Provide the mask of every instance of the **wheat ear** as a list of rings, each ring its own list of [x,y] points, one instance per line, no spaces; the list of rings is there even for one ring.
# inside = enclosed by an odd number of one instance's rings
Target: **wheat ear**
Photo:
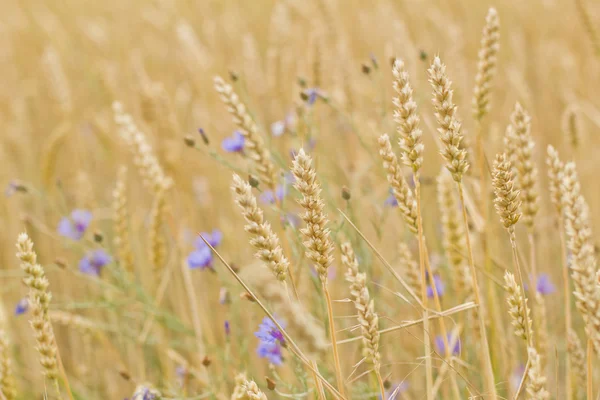
[[[258,207],[256,198],[252,193],[252,189],[249,183],[245,181],[234,173],[232,189],[234,193],[236,203],[238,204],[247,223],[243,228],[253,236],[249,243],[258,250],[254,255],[266,264],[278,280],[285,281],[288,274],[289,262],[283,253],[279,239],[272,230],[271,226],[268,222],[264,220],[263,211]]]
[[[490,106],[490,94],[492,87],[492,82],[496,74],[497,54],[499,50],[500,28],[498,13],[495,8],[490,8],[487,13],[485,25],[483,29],[480,49],[478,55],[477,71],[472,103],[474,116],[476,120],[480,121],[489,112]]]
[[[446,74],[445,65],[441,62],[440,58],[436,56],[428,71],[429,77],[429,81],[433,89],[433,103],[435,111],[435,115],[439,124],[438,132],[443,145],[441,153],[446,162],[446,166],[452,175],[453,179],[457,182],[461,182],[463,176],[469,168],[468,156],[464,141],[464,137],[461,131],[461,124],[456,115],[456,106],[453,102],[453,91],[451,88],[451,82]]]
[[[446,162],[446,167],[451,174],[458,187],[459,197],[461,205],[465,234],[469,268],[473,286],[474,300],[479,309],[478,320],[483,350],[483,356],[481,360],[484,373],[486,389],[490,394],[492,399],[496,399],[497,395],[489,345],[483,316],[481,296],[474,262],[472,246],[471,246],[467,213],[465,203],[465,198],[462,178],[469,168],[468,154],[461,129],[461,123],[456,114],[457,107],[453,102],[453,93],[450,80],[446,74],[444,65],[437,55],[428,70],[429,80],[433,90],[433,97],[432,101],[439,126],[438,130],[442,144],[441,154]]]
[[[380,149],[380,153],[387,175],[387,180],[391,187],[404,220],[412,233],[418,234],[417,209],[417,203],[411,190],[402,172],[400,165],[396,156],[392,149],[388,134],[385,134],[379,137],[378,141]]]
[[[567,245],[572,255],[570,262],[571,275],[575,288],[574,294],[577,306],[582,315],[586,325],[586,332],[596,351],[600,353],[600,287],[597,280],[597,263],[589,220],[589,209],[581,193],[581,189],[574,163],[570,162],[565,164],[561,187],[561,197],[564,211]]]
[[[528,357],[530,365],[528,373],[528,378],[526,386],[527,398],[530,400],[546,400],[550,399],[550,393],[545,389],[547,378],[543,375],[541,359],[535,348],[531,347],[528,347]]]
[[[12,363],[8,336],[2,327],[0,327],[0,394],[3,394],[5,400],[15,400],[17,395],[17,391],[12,369]]]
[[[424,146],[422,142],[422,132],[419,128],[420,119],[417,113],[417,106],[412,96],[412,89],[409,80],[409,75],[402,60],[395,60],[392,71],[395,79],[392,85],[398,96],[393,99],[393,103],[396,108],[394,111],[394,118],[398,128],[398,132],[400,136],[399,143],[402,153],[402,159],[405,165],[410,166],[414,172],[418,171],[423,162],[423,152]]]
[[[521,105],[517,103],[511,117],[511,123],[514,129],[511,140],[515,140],[512,149],[515,154],[514,168],[516,168],[519,188],[522,196],[522,211],[524,223],[532,231],[534,224],[534,219],[539,209],[538,199],[539,195],[536,185],[538,178],[538,171],[532,156],[534,145],[533,139],[531,133],[531,118]]]
[[[580,118],[577,112],[576,106],[572,106],[567,107],[563,114],[562,119],[562,132],[566,138],[569,142],[573,149],[577,149],[579,146],[581,138],[581,127]]]
[[[338,390],[344,395],[344,384],[342,376],[336,338],[332,304],[327,282],[327,271],[333,260],[331,253],[333,249],[333,244],[330,237],[330,232],[327,227],[328,219],[324,212],[324,203],[320,195],[321,189],[316,179],[316,172],[313,167],[311,157],[306,154],[304,149],[300,149],[293,161],[292,172],[296,180],[294,186],[303,196],[298,202],[304,210],[302,218],[306,226],[300,230],[305,238],[304,245],[306,249],[306,257],[315,263],[327,304],[330,334],[332,344]]]
[[[586,359],[586,355],[581,342],[577,334],[571,329],[569,329],[567,339],[567,349],[568,355],[574,374],[576,380],[573,387],[567,387],[566,390],[572,391],[574,388],[576,391],[576,398],[583,398],[585,394],[584,388],[587,380]]]
[[[117,182],[112,194],[113,198],[112,206],[113,210],[114,230],[114,245],[117,250],[120,264],[123,270],[133,273],[134,262],[129,239],[129,228],[128,221],[129,213],[128,208],[126,178],[127,180],[127,168],[124,166],[118,169]]]
[[[24,283],[29,289],[29,300],[32,311],[32,315],[30,323],[34,332],[34,336],[37,344],[36,348],[40,355],[40,363],[42,366],[44,375],[55,384],[57,391],[60,397],[60,391],[58,381],[58,369],[57,350],[53,331],[48,316],[51,294],[48,289],[49,283],[45,275],[44,269],[37,262],[37,256],[33,248],[33,243],[26,233],[22,233],[18,236],[17,243],[17,257],[21,262],[21,267],[25,273]]]
[[[509,306],[508,312],[511,318],[512,324],[514,328],[514,332],[516,336],[522,339],[527,343],[531,343],[532,337],[532,321],[530,315],[530,310],[527,304],[527,299],[523,294],[523,290],[516,282],[514,274],[506,271],[504,276],[505,284],[504,288],[507,293],[507,302]]]
[[[385,389],[381,377],[381,357],[379,351],[379,341],[380,335],[378,329],[378,316],[374,309],[374,302],[371,298],[366,283],[366,274],[358,271],[358,262],[350,243],[346,242],[341,245],[342,253],[342,263],[346,269],[346,279],[350,284],[350,296],[354,304],[358,317],[358,321],[361,329],[363,346],[363,356],[367,362],[372,363],[380,388],[381,395],[385,398]]]
[[[419,266],[415,260],[413,255],[408,245],[404,242],[400,242],[398,246],[398,253],[401,267],[407,277],[406,281],[415,293],[419,293],[421,289],[421,280]]]
[[[224,81],[220,76],[214,77],[214,86],[226,108],[233,118],[236,124],[241,129],[241,133],[245,139],[245,143],[244,148],[248,155],[254,163],[260,178],[265,185],[271,189],[275,189],[277,170],[272,161],[270,153],[265,145],[264,141],[259,132],[258,127],[248,112],[246,107],[241,101],[231,86]]]

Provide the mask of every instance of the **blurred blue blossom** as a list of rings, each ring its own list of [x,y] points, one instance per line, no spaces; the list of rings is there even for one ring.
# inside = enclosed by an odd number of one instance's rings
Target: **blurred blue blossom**
[[[447,339],[449,346],[452,346],[452,355],[458,355],[461,350],[461,345],[460,338],[456,337],[454,345],[452,345],[452,333],[447,333]],[[438,335],[435,339],[435,343],[436,349],[440,354],[445,354],[446,352],[444,341],[442,336]]]
[[[239,152],[243,151],[244,147],[245,141],[244,137],[241,132],[237,130],[233,132],[232,136],[227,138],[223,139],[222,144],[222,148],[227,152]]]
[[[536,286],[536,291],[542,295],[546,295],[554,293],[556,290],[556,288],[553,283],[552,283],[549,275],[545,273],[543,273],[538,276]]]
[[[257,350],[259,357],[268,359],[271,364],[280,365],[283,361],[281,347],[285,345],[285,339],[282,332],[277,327],[273,321],[269,318],[265,317],[259,326],[259,330],[254,334],[260,341]],[[284,328],[284,324],[278,320],[279,324]]]
[[[434,274],[433,277],[433,286],[434,284],[437,291],[438,296],[442,296],[444,292],[445,288],[445,286],[441,278],[438,274]],[[428,299],[429,298],[434,298],[434,293],[433,288],[430,282],[426,289]]]
[[[399,394],[403,393],[407,391],[409,386],[408,382],[404,381],[401,381],[401,382],[393,385],[385,392],[386,400],[391,400],[398,399]],[[378,395],[378,399],[381,399],[381,395]]]
[[[76,209],[71,213],[70,217],[63,217],[59,222],[57,230],[60,235],[74,240],[80,240],[84,234],[92,220],[92,214],[89,210]]]
[[[203,270],[207,268],[212,269],[213,255],[212,251],[202,239],[203,236],[212,247],[216,247],[222,242],[222,231],[215,229],[210,233],[204,232],[200,233],[202,237],[197,237],[194,243],[195,250],[188,255],[187,261],[190,268],[199,268]]]
[[[28,298],[23,298],[16,304],[14,312],[15,315],[21,315],[27,312],[29,308],[29,303]]]
[[[91,275],[99,276],[103,267],[111,262],[111,257],[105,250],[101,249],[97,249],[92,251],[87,254],[80,260],[79,264],[79,268],[80,272]]]

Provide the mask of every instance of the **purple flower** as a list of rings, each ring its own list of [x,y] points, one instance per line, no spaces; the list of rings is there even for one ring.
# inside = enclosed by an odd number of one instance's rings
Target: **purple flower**
[[[408,382],[404,381],[400,381],[402,382],[393,385],[385,392],[386,400],[393,400],[397,398],[400,393],[403,393],[407,391],[409,386]],[[379,395],[378,398],[381,399],[381,395]]]
[[[438,296],[442,296],[444,292],[445,286],[439,275],[435,274],[433,276],[433,283],[435,286]],[[430,298],[434,298],[434,294],[432,284],[431,286],[431,282],[427,287],[426,292],[427,290],[427,297]]]
[[[555,292],[556,290],[555,285],[551,282],[549,274],[543,273],[538,276],[538,277],[536,285],[536,291],[542,295],[547,295]]]
[[[254,334],[260,341],[257,350],[258,355],[262,358],[267,358],[273,365],[280,365],[283,361],[281,349],[282,345],[285,345],[285,339],[282,332],[281,332],[270,318],[265,317],[259,326],[259,330]],[[278,321],[281,326],[284,326],[282,322]]]
[[[245,141],[244,137],[241,132],[236,130],[231,137],[225,138],[222,142],[222,148],[227,152],[241,152],[244,147]]]
[[[224,323],[224,328],[226,336],[229,336],[230,334],[230,323],[227,319]]]
[[[207,268],[211,268],[213,259],[212,252],[210,248],[206,246],[195,250],[191,252],[188,256],[187,260],[189,267],[193,269],[198,268],[203,270]]]
[[[223,235],[221,231],[217,229],[213,229],[212,233],[202,232],[200,237],[195,240],[194,245],[196,249],[189,254],[187,260],[189,267],[194,269],[199,268],[203,270],[207,268],[212,268],[213,256],[212,251],[201,238],[204,237],[212,247],[216,247],[221,243]]]
[[[316,100],[321,94],[319,89],[317,88],[310,88],[305,91],[305,94],[307,98],[307,104],[312,106],[316,101]]]
[[[384,202],[384,205],[390,207],[396,207],[398,206],[398,202],[394,195],[390,193],[389,195]]]
[[[97,249],[87,254],[80,260],[79,264],[79,268],[80,272],[91,275],[95,276],[99,276],[103,267],[111,262],[111,257],[105,250],[101,249]]]
[[[16,316],[21,315],[27,312],[29,307],[29,302],[27,298],[23,298],[16,304],[14,312]]]
[[[449,346],[452,346],[452,355],[458,355],[461,350],[461,345],[460,338],[455,337],[453,346],[452,341],[452,334],[448,332],[447,337]],[[446,351],[444,341],[442,336],[438,335],[435,339],[435,344],[437,351],[441,354],[445,354]]]
[[[264,317],[262,322],[259,326],[259,331],[255,332],[255,336],[265,343],[270,343],[277,342],[281,344],[285,344],[285,340],[282,333],[271,319],[267,317]],[[277,322],[284,328],[284,324],[280,321]]]
[[[212,247],[217,247],[221,243],[223,236],[222,232],[217,229],[213,229],[212,233],[202,232],[201,235],[202,237],[198,237],[193,245],[198,249],[205,247],[207,247],[205,242],[201,239],[203,236]]]
[[[271,364],[276,365],[282,365],[283,361],[281,346],[276,342],[273,343],[261,342],[257,349],[257,354],[262,358],[267,358]]]
[[[277,201],[281,202],[287,193],[288,191],[286,185],[278,185],[276,188],[275,193],[271,190],[264,191],[260,196],[260,200],[265,203],[273,204]]]
[[[59,222],[57,230],[60,235],[74,240],[79,240],[82,238],[92,219],[92,213],[87,210],[76,209],[71,213],[70,217],[63,217]]]

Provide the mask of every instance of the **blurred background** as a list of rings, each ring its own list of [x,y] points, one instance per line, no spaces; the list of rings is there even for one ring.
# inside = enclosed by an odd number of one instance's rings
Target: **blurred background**
[[[188,256],[197,248],[196,233],[218,230],[223,234],[217,251],[239,270],[255,262],[242,217],[229,190],[233,171],[245,177],[253,171],[247,156],[231,147],[236,125],[214,89],[213,77],[220,76],[232,85],[258,124],[277,166],[288,170],[294,152],[304,147],[314,159],[335,243],[349,237],[369,278],[382,329],[419,316],[393,293],[401,289],[337,209],[342,209],[389,262],[402,272],[397,245],[404,241],[416,254],[416,243],[389,199],[389,190],[375,140],[384,132],[397,139],[393,116],[392,59],[402,58],[410,75],[424,136],[423,219],[431,260],[448,286],[442,298],[444,310],[463,302],[451,290],[453,277],[444,256],[435,182],[441,168],[427,69],[437,54],[446,65],[467,140],[476,129],[471,103],[482,31],[489,7],[496,7],[500,20],[500,48],[490,111],[482,128],[487,159],[502,150],[504,132],[517,100],[531,115],[542,207],[537,220],[538,270],[548,274],[557,286],[562,288],[558,229],[548,199],[544,149],[552,143],[564,159],[576,160],[584,194],[590,206],[593,226],[600,226],[600,193],[597,182],[600,115],[600,50],[593,31],[600,20],[599,1],[532,0],[528,1],[333,0],[183,1],[2,1],[0,21],[0,182],[6,190],[0,201],[0,295],[20,399],[40,398],[45,389],[26,312],[17,309],[27,294],[14,246],[18,233],[27,230],[49,279],[53,310],[64,312],[62,324],[54,322],[57,344],[74,393],[78,399],[121,399],[129,397],[138,383],[150,382],[172,398],[229,398],[236,372],[248,371],[266,392],[265,375],[276,382],[281,393],[265,392],[273,398],[313,396],[313,392],[301,395],[302,382],[311,379],[289,352],[282,365],[274,366],[257,356],[255,332],[264,315],[256,305],[238,296],[243,291],[215,257],[211,268],[191,268]],[[157,197],[143,183],[132,155],[115,122],[112,105],[117,100],[145,136],[164,172],[174,182],[164,198],[164,224],[157,230],[165,249],[161,279],[153,273],[149,236]],[[303,258],[294,189],[281,177],[285,201],[271,202],[262,188],[259,202],[277,233],[284,238],[304,304],[324,324],[326,314],[317,293],[321,290],[309,262]],[[382,336],[383,374],[388,386],[405,384],[398,398],[423,399],[422,332],[418,326]],[[561,291],[547,297],[550,344],[546,367],[550,388],[558,388],[565,347]],[[115,237],[114,194],[119,169],[124,166],[127,232],[133,255],[133,274],[122,275]],[[499,391],[504,395],[514,392],[514,377],[526,357],[511,340],[500,340],[491,332]],[[498,264],[482,285],[496,287],[511,259],[508,238],[493,213],[491,250]],[[81,238],[65,237],[58,225],[76,209],[92,213]],[[350,304],[335,302],[341,339],[357,336]],[[462,324],[463,372],[477,384],[480,378],[469,347],[469,325]],[[338,253],[329,279],[334,300],[349,296]],[[98,249],[111,257],[99,276],[82,271],[80,263]],[[360,358],[360,342],[342,345],[343,373],[349,377]],[[351,378],[353,398],[373,397],[376,386],[357,371]],[[319,363],[322,374],[333,382],[330,355]],[[490,327],[508,332],[508,316]],[[94,324],[87,331],[74,319],[77,315]],[[341,197],[342,186],[352,195],[349,201]],[[517,235],[526,244],[524,227]],[[317,100],[306,97],[317,90]]]

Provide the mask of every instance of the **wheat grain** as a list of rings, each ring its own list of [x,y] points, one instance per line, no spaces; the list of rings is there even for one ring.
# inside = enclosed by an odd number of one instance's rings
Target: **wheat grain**
[[[486,18],[486,23],[483,29],[480,48],[478,55],[478,62],[472,103],[475,120],[481,120],[489,112],[490,106],[490,94],[492,87],[492,81],[496,74],[497,54],[499,50],[500,29],[498,13],[495,8],[489,8]]]
[[[127,168],[123,166],[118,170],[117,181],[112,194],[113,198],[112,207],[113,211],[114,231],[114,237],[113,242],[118,254],[120,264],[123,270],[133,273],[134,262],[129,239],[129,226],[128,221],[129,217],[127,191]]]
[[[516,190],[513,181],[511,163],[507,159],[505,154],[498,154],[494,162],[493,173],[493,184],[495,195],[494,203],[496,209],[505,228],[512,230],[514,225],[517,223],[521,216],[520,209],[519,190]]]
[[[408,226],[409,230],[416,235],[418,233],[417,212],[417,203],[411,190],[402,172],[397,158],[392,149],[388,134],[385,134],[379,137],[378,141],[380,148],[379,152],[383,160],[383,164],[387,174],[387,179],[392,189],[394,196],[396,199],[404,220]]]
[[[324,212],[324,203],[320,196],[321,190],[319,183],[316,180],[316,173],[312,165],[312,159],[304,151],[304,149],[300,149],[293,162],[292,171],[295,178],[294,187],[304,196],[298,201],[304,210],[302,218],[307,226],[300,230],[305,238],[304,244],[307,258],[315,263],[320,278],[323,282],[327,282],[327,271],[333,260],[332,254],[333,248],[333,244],[330,238],[330,231],[327,227],[328,220],[327,216]]]
[[[238,204],[247,223],[243,228],[253,236],[249,243],[257,249],[255,256],[266,264],[278,280],[285,281],[288,273],[289,263],[283,252],[279,239],[274,233],[269,222],[264,220],[263,211],[258,207],[256,198],[252,193],[252,187],[236,174],[234,174],[232,187],[235,197],[235,202]]]
[[[393,74],[395,78],[393,87],[398,96],[392,100],[395,107],[394,114],[394,119],[397,125],[398,132],[400,136],[399,143],[402,153],[402,159],[404,164],[412,168],[415,172],[419,170],[423,162],[423,157],[422,155],[424,148],[422,141],[422,132],[419,128],[419,124],[420,120],[417,114],[417,105],[413,99],[411,86],[409,80],[409,76],[402,60],[395,60],[393,67]]]
[[[440,58],[436,56],[428,71],[429,77],[429,81],[433,89],[434,96],[432,100],[435,111],[435,115],[440,126],[438,129],[443,146],[441,153],[446,162],[446,166],[452,175],[453,179],[457,182],[461,182],[463,176],[469,168],[468,156],[461,129],[462,125],[456,114],[456,106],[453,102],[453,91],[451,88],[451,82],[446,74],[445,65],[441,62]]]
[[[535,348],[532,347],[528,347],[528,354],[530,365],[526,387],[527,399],[530,400],[545,400],[550,399],[550,393],[545,389],[547,378],[543,375],[540,357]]]
[[[600,351],[600,289],[597,278],[597,263],[591,229],[589,225],[589,209],[581,193],[581,189],[574,163],[570,162],[565,164],[561,185],[561,192],[562,206],[564,210],[565,226],[568,247],[571,252],[570,267],[575,289],[574,295],[576,299],[577,308],[581,312],[586,324],[586,332],[596,351]]]
[[[0,392],[4,397],[5,400],[15,400],[17,395],[16,385],[12,367],[12,362],[8,337],[2,326],[0,328]]]
[[[419,293],[421,289],[421,283],[422,279],[420,273],[419,266],[415,260],[413,255],[408,245],[401,241],[398,245],[398,251],[399,259],[402,270],[405,274],[407,278],[407,283],[415,293]]]
[[[515,335],[529,343],[531,339],[532,325],[532,321],[530,317],[530,310],[527,304],[527,300],[523,295],[522,289],[516,282],[514,275],[506,270],[504,277],[505,283],[504,287],[507,293],[507,302],[509,306],[508,312],[511,317],[512,324],[515,330]]]
[[[538,173],[532,155],[534,144],[531,134],[531,118],[518,102],[511,116],[511,123],[514,128],[514,133],[511,139],[515,142],[511,150],[515,152],[514,163],[514,167],[516,168],[518,185],[522,196],[522,212],[524,222],[529,229],[533,229],[535,217],[539,209],[538,200],[539,196],[536,185],[538,178]]]
[[[576,380],[574,383],[574,388],[567,388],[567,390],[571,390],[575,389],[577,395],[576,398],[583,398],[585,394],[585,390],[584,388],[587,380],[586,359],[585,351],[577,334],[571,329],[570,329],[567,336],[567,350],[568,354]]]

